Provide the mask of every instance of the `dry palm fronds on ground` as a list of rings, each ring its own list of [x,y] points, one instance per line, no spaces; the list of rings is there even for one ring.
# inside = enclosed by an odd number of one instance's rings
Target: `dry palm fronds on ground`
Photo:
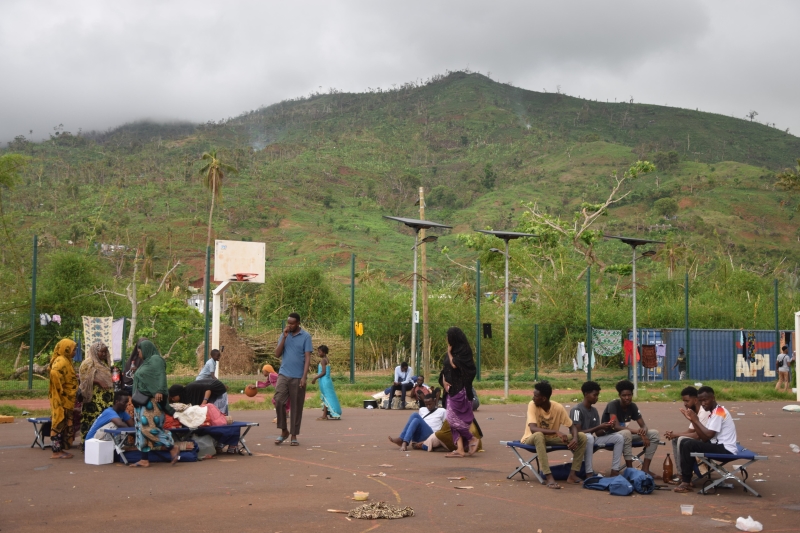
[[[366,519],[396,519],[414,516],[414,510],[410,507],[399,508],[389,505],[384,502],[375,502],[362,505],[350,511],[347,516],[351,518]]]

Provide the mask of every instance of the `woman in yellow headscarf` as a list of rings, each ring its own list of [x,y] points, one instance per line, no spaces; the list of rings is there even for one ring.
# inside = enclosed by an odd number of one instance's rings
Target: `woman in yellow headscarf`
[[[76,343],[69,339],[63,339],[57,343],[50,361],[50,373],[49,394],[52,424],[51,432],[52,454],[52,459],[71,459],[73,455],[64,451],[70,448],[74,437],[73,422],[73,414],[78,386],[78,381],[72,360],[76,347]]]

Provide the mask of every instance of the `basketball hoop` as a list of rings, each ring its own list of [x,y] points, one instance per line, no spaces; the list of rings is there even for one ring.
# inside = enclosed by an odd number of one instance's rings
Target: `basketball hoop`
[[[257,277],[259,275],[256,273],[234,273],[230,281],[245,282],[249,281]]]

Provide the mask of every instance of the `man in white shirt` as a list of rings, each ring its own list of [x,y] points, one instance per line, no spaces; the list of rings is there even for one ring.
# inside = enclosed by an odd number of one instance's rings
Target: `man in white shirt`
[[[405,409],[406,403],[406,393],[413,388],[413,383],[409,367],[407,362],[403,362],[394,369],[394,379],[391,389],[390,387],[389,406],[389,410],[395,396],[395,392],[399,390],[402,391],[401,402],[401,409]]]
[[[407,448],[410,443],[421,443],[427,439],[442,427],[446,416],[446,410],[442,408],[438,408],[438,394],[431,393],[424,396],[425,406],[419,409],[419,413],[415,413],[411,415],[403,430],[398,438],[389,437],[389,441],[399,446],[401,451],[407,451]]]
[[[681,413],[690,421],[699,438],[685,440],[679,445],[682,481],[673,491],[681,493],[686,493],[692,491],[691,480],[693,473],[692,465],[696,461],[690,454],[695,453],[735,454],[738,450],[735,425],[729,412],[726,408],[716,403],[714,390],[710,387],[704,386],[698,389],[698,398],[702,407],[708,414],[707,420],[701,422],[697,413],[689,409],[681,409]]]
[[[690,423],[687,432],[681,433],[670,431],[666,431],[664,435],[665,438],[672,441],[673,453],[676,469],[676,474],[672,480],[663,480],[668,483],[671,481],[680,482],[681,478],[680,451],[679,451],[681,443],[687,439],[699,439],[692,423]],[[702,409],[698,396],[698,390],[692,386],[687,386],[681,392],[684,408],[697,413],[700,423],[704,424],[708,417],[709,413]]]

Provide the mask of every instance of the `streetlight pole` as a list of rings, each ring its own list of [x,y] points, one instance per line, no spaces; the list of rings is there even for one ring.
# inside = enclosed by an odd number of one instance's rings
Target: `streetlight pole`
[[[503,254],[505,259],[504,302],[504,398],[509,398],[509,261],[510,257],[509,248],[509,243],[511,239],[530,237],[537,237],[533,234],[505,231],[477,230],[479,232],[497,237],[503,239],[505,243],[505,252],[495,248],[488,250],[491,252]]]
[[[652,240],[618,236],[604,235],[605,238],[617,239],[632,247],[632,308],[633,348],[632,352],[633,382],[634,387],[633,394],[633,398],[636,399],[638,395],[638,379],[639,361],[637,360],[638,350],[637,319],[636,313],[637,309],[636,294],[636,247],[640,245],[653,244],[665,244],[665,242]],[[657,254],[653,249],[644,253],[641,255],[649,257]]]
[[[413,269],[412,309],[411,352],[411,364],[415,370],[417,368],[416,361],[416,328],[418,320],[417,319],[417,254],[419,228],[417,230],[415,237],[415,244],[412,249],[414,254]]]
[[[509,398],[509,239],[505,239],[505,298],[504,321],[504,398]]]

